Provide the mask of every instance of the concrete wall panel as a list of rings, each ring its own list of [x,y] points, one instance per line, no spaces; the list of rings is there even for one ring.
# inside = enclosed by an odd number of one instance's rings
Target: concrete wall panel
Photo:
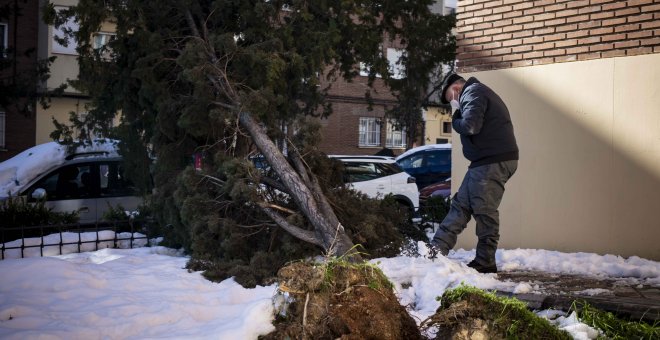
[[[653,214],[660,206],[660,91],[656,81],[660,78],[660,54],[648,55],[479,72],[463,76],[475,76],[502,96],[511,113],[521,156],[518,171],[509,183],[501,207],[501,248],[540,248],[576,252],[580,251],[615,254],[625,256],[637,255],[656,260],[660,259],[660,220]],[[469,165],[462,155],[459,137],[454,134],[453,173],[454,190],[458,188]],[[457,247],[475,248],[474,221],[461,236]]]

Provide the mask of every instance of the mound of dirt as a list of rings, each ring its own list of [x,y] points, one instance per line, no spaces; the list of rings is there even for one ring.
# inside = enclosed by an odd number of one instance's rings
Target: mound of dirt
[[[283,267],[278,273],[280,292],[289,303],[287,308],[280,311],[280,317],[275,321],[276,331],[261,339],[364,339],[423,339],[415,322],[399,302],[394,294],[391,284],[379,269],[369,264],[353,264],[338,262],[321,265],[299,262]]]
[[[546,320],[539,317],[529,310],[523,302],[513,299],[501,298],[473,287],[460,287],[444,293],[440,306],[434,315],[423,321],[421,327],[428,334],[433,330],[438,332],[431,339],[450,339],[454,340],[481,339],[570,339],[569,334],[553,326]]]

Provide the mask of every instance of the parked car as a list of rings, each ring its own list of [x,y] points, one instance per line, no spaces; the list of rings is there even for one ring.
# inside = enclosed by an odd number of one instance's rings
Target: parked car
[[[338,160],[342,162],[344,166],[344,182],[352,188],[374,198],[392,194],[397,201],[413,210],[419,206],[419,194],[415,182],[415,178],[404,172],[396,163],[393,157],[381,156],[351,156],[331,155],[330,157]]]
[[[80,224],[92,224],[102,220],[104,214],[110,209],[120,205],[127,210],[136,210],[142,201],[132,183],[124,177],[120,157],[115,148],[116,142],[109,140],[95,141],[92,146],[81,148],[70,154],[65,151],[66,147],[53,142],[35,146],[0,164],[0,199],[12,196],[24,196],[30,202],[45,200],[46,206],[56,212],[78,212]]]
[[[409,150],[396,158],[396,162],[410,175],[416,178],[416,182],[419,190],[431,184],[443,181],[451,176],[451,144],[432,144],[418,147]]]
[[[420,205],[424,205],[429,198],[433,197],[437,197],[448,198],[451,194],[451,178],[450,178],[443,181],[436,183],[430,185],[423,188],[419,191],[419,195]]]

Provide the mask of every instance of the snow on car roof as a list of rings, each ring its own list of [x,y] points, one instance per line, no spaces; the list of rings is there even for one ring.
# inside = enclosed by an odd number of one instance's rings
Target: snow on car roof
[[[6,197],[17,194],[26,184],[40,174],[49,170],[65,162],[68,155],[67,150],[67,146],[54,142],[49,142],[32,147],[5,161],[0,163],[0,197]],[[105,152],[109,157],[118,156],[116,145],[118,141],[107,139],[100,139],[92,142],[93,145],[81,146],[76,149],[76,153],[82,153]]]
[[[364,155],[328,155],[329,158],[331,158],[349,162],[353,161],[357,162],[358,161],[369,161],[380,162],[393,163],[395,158],[388,156]]]
[[[452,145],[449,143],[445,144],[433,144],[425,145],[410,149],[397,157],[396,158],[397,161],[409,155],[420,151],[438,149],[451,149]]]

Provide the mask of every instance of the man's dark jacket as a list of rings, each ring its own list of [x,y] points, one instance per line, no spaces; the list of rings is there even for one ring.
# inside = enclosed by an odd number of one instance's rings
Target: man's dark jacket
[[[459,98],[460,108],[454,113],[452,124],[454,129],[460,134],[464,156],[471,161],[470,168],[487,164],[511,160],[518,160],[518,149],[509,112],[503,101],[495,92],[472,76],[464,86]]]

